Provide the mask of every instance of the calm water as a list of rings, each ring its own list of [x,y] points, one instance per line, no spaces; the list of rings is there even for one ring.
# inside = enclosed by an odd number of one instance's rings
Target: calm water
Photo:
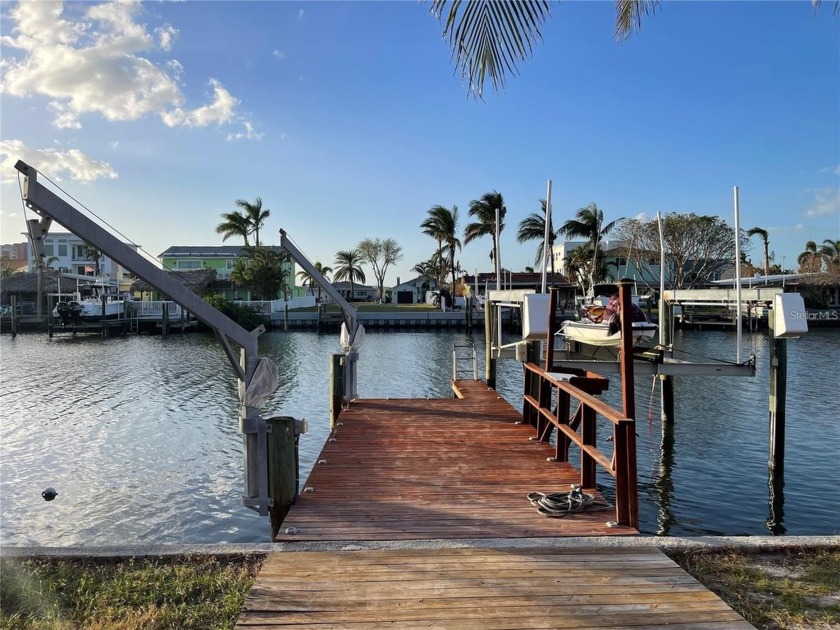
[[[192,334],[183,336],[104,339],[89,337],[48,339],[45,335],[0,336],[2,440],[0,444],[0,544],[79,545],[192,542],[267,542],[268,520],[239,505],[242,477],[235,379],[214,336]],[[648,376],[637,378],[638,460],[641,531],[648,533],[679,535],[722,534],[768,534],[768,530],[795,535],[840,533],[837,487],[840,483],[839,330],[817,330],[789,344],[788,423],[784,490],[771,503],[767,470],[768,430],[768,344],[764,334],[745,340],[745,351],[757,354],[759,370],[755,378],[692,377],[676,379],[676,428],[663,433],[658,417],[659,393]],[[449,332],[368,332],[359,369],[359,393],[364,397],[450,397],[452,342],[473,341],[483,349],[483,337]],[[339,350],[336,334],[270,332],[262,336],[260,352],[280,365],[280,386],[262,414],[308,418],[311,431],[301,438],[302,478],[306,477],[328,434],[329,355]],[[734,359],[732,332],[677,332],[676,344],[697,361],[707,357]],[[506,360],[499,367],[499,390],[518,408],[521,394],[521,366]],[[39,493],[49,485],[59,490],[57,500],[45,503]],[[605,397],[615,405],[621,397],[615,379]]]

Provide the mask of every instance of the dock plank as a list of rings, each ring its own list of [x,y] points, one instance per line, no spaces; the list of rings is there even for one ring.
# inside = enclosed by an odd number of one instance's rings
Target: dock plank
[[[527,549],[468,549],[393,550],[286,552],[269,555],[245,603],[236,628],[254,630],[260,628],[380,628],[384,626],[399,628],[615,628],[721,628],[744,629],[753,627],[657,549],[549,548]]]

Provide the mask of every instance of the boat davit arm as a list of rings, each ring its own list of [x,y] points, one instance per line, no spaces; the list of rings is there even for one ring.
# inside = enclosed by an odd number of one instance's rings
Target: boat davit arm
[[[265,330],[264,326],[248,331],[216,309],[195,293],[111,234],[38,182],[36,169],[19,160],[14,167],[24,175],[23,198],[26,205],[40,216],[40,220],[29,220],[28,225],[36,255],[43,256],[43,240],[53,220],[60,224],[166,295],[215,331],[227,357],[239,380],[240,400],[245,401],[245,393],[258,365],[258,338]],[[243,403],[240,409],[240,430],[243,434],[243,443],[245,467],[245,491],[241,500],[242,504],[266,515],[271,504],[268,494],[267,446],[267,424],[256,407],[247,406]],[[241,347],[239,358],[230,344],[231,341]]]

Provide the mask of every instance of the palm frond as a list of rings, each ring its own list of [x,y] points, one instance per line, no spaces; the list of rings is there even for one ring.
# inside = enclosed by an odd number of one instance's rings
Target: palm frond
[[[480,99],[483,94],[485,77],[489,77],[496,92],[505,89],[505,74],[517,74],[516,62],[528,59],[532,54],[534,44],[542,38],[540,28],[550,15],[548,0],[436,0],[432,0],[431,13],[442,22],[445,16],[443,38],[451,44],[453,61],[469,85],[468,90]]]
[[[650,14],[655,14],[661,0],[615,0],[616,26],[616,39],[619,41],[624,41],[634,34],[636,31],[640,30],[643,18]]]

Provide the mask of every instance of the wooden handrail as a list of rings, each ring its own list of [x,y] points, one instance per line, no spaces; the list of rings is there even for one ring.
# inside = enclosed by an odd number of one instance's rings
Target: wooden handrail
[[[593,409],[599,414],[610,420],[613,424],[617,424],[627,419],[620,412],[614,409],[600,399],[596,398],[576,387],[568,381],[555,379],[547,372],[538,366],[532,363],[523,363],[525,369],[535,373],[542,379],[563,390]]]
[[[557,429],[556,452],[556,461],[568,461],[568,448],[573,443],[580,449],[580,485],[585,488],[594,488],[596,467],[599,466],[615,479],[616,491],[616,520],[619,524],[634,527],[638,526],[635,449],[635,421],[579,387],[589,387],[590,391],[603,391],[592,385],[602,378],[590,373],[571,374],[568,380],[555,378],[551,373],[532,363],[524,363],[525,373],[525,390],[523,394],[523,421],[532,425],[537,431],[537,439],[545,442],[549,439],[552,426]],[[611,458],[597,448],[595,425],[597,416],[605,417],[613,426],[613,454]],[[572,398],[580,401],[580,406],[574,415],[574,422],[569,415],[569,403]],[[555,412],[551,411],[553,386],[558,389],[558,407]]]

